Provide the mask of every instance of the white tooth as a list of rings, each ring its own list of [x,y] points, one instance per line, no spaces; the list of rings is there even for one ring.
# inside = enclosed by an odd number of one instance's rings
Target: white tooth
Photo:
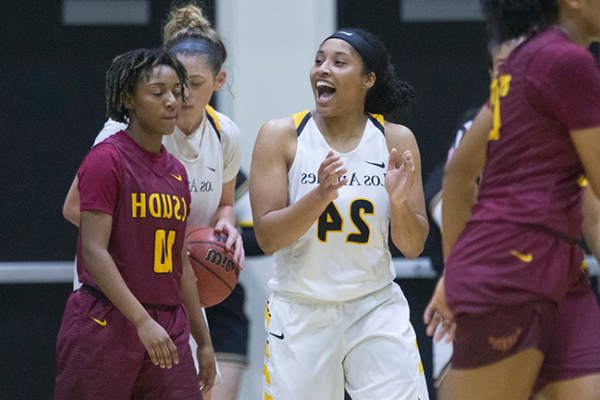
[[[325,86],[327,87],[334,88],[334,86],[326,82],[320,81],[318,81],[316,85],[317,87],[321,87]]]

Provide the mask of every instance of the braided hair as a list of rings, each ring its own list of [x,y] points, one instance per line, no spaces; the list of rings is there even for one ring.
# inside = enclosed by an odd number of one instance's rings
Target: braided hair
[[[106,74],[106,85],[105,87],[107,116],[116,121],[124,123],[128,123],[128,110],[126,106],[127,99],[134,94],[137,84],[143,79],[149,79],[150,74],[154,68],[160,65],[166,65],[172,68],[177,74],[182,87],[182,98],[185,98],[184,88],[187,80],[187,71],[181,62],[171,53],[164,49],[161,48],[157,49],[140,49],[127,52],[116,57],[113,61]]]

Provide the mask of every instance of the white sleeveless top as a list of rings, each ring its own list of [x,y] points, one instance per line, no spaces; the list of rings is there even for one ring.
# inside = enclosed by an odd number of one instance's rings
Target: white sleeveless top
[[[297,149],[294,161],[288,174],[289,184],[288,193],[290,205],[294,203],[318,185],[318,168],[330,150],[339,155],[347,170],[348,183],[339,190],[337,199],[331,203],[315,224],[297,241],[276,252],[272,278],[269,282],[269,287],[279,294],[329,301],[345,301],[367,295],[384,287],[396,277],[388,245],[390,211],[389,198],[384,186],[385,176],[389,154],[385,138],[383,116],[370,114],[361,140],[356,149],[347,153],[338,153],[329,146],[316,125],[309,110],[293,115],[298,137]]]
[[[240,146],[240,131],[236,124],[226,116],[207,106],[205,110],[203,119],[197,130],[191,135],[187,137],[177,126],[171,135],[164,136],[162,142],[168,152],[175,156],[185,167],[188,177],[192,201],[190,214],[188,218],[188,226],[201,225],[208,225],[217,210],[221,197],[223,183],[229,182],[237,176],[241,157]],[[121,130],[125,130],[128,125],[112,120],[108,120],[96,139],[94,145]]]

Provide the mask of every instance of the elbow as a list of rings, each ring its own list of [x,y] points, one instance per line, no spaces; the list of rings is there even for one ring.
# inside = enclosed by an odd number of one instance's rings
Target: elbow
[[[262,239],[257,235],[256,237],[258,245],[263,252],[264,254],[269,256],[274,254],[278,249],[274,246],[270,246],[269,243],[270,241]]]
[[[258,245],[265,255],[271,255],[275,253],[278,249],[273,245],[273,241],[264,236],[255,222],[254,227],[255,238]]]
[[[424,229],[419,237],[412,241],[398,241],[401,245],[397,247],[406,259],[413,260],[419,257],[423,252],[425,247],[425,243],[428,235],[429,229],[428,224],[426,229]],[[395,244],[396,242],[392,235],[392,240]]]
[[[75,211],[71,208],[69,207],[65,204],[62,211],[63,217],[68,221],[72,223],[76,226],[78,227],[79,225],[79,210]]]
[[[413,260],[417,258],[423,253],[424,248],[422,245],[420,248],[416,249],[412,249],[409,251],[403,252],[404,257],[410,260]]]

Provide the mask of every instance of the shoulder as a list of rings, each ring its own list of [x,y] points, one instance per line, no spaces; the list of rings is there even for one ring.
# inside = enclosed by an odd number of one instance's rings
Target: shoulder
[[[412,149],[416,145],[416,141],[413,132],[407,127],[403,125],[391,123],[386,121],[385,124],[385,132],[386,140],[389,149],[394,148],[401,149]]]
[[[598,65],[592,53],[586,49],[573,43],[567,39],[556,35],[541,43],[533,55],[531,66],[543,74],[545,72],[553,78],[559,78],[563,75],[571,75],[576,71],[580,71],[582,67],[592,68],[597,69]]]
[[[93,147],[91,151],[86,156],[79,170],[79,174],[85,173],[86,176],[92,176],[96,177],[104,175],[109,172],[119,171],[121,167],[121,160],[119,154],[118,149],[113,140],[106,140]]]
[[[292,116],[270,120],[263,124],[258,135],[254,149],[262,155],[268,154],[270,157],[277,154],[282,156],[289,167],[293,161],[296,152],[297,144],[297,140],[296,125]]]
[[[225,115],[215,110],[215,115],[217,116],[219,123],[219,127],[221,135],[230,139],[235,140],[239,139],[240,135],[241,135],[239,127],[234,123],[232,119]]]
[[[226,158],[232,157],[237,158],[241,158],[241,134],[237,125],[228,117],[220,112],[214,111],[215,114],[219,121],[220,139],[223,152]],[[239,166],[239,159],[238,164]]]
[[[287,117],[275,119],[270,120],[264,123],[260,130],[260,133],[262,136],[266,136],[272,139],[285,140],[286,138],[295,137],[296,135],[296,125],[292,116],[287,116]]]

